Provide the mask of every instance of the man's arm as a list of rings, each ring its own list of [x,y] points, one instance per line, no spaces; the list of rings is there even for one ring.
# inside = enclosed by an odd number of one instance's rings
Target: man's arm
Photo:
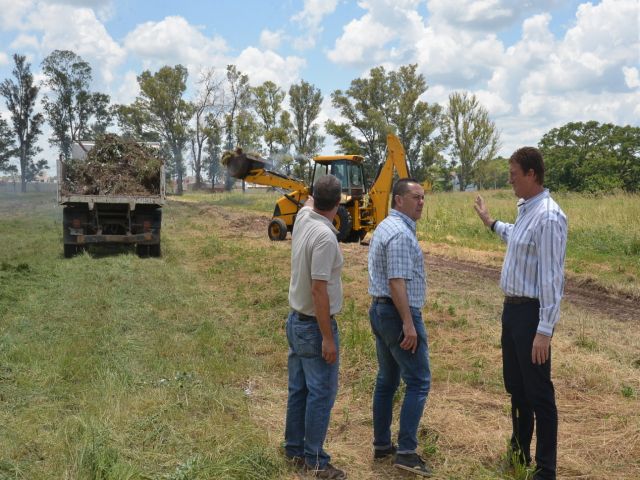
[[[494,219],[490,215],[487,207],[482,196],[478,195],[475,200],[474,204],[474,208],[478,215],[485,225],[489,228],[493,225]]]
[[[391,278],[389,282],[390,293],[395,307],[401,317],[403,324],[403,328],[404,338],[400,344],[401,348],[405,350],[410,350],[414,354],[418,344],[417,334],[414,326],[409,304],[405,279],[401,278]]]
[[[311,293],[314,306],[314,311],[316,319],[322,335],[322,358],[329,364],[333,364],[337,358],[337,350],[331,326],[330,311],[330,303],[327,288],[328,281],[312,279]]]
[[[544,364],[549,357],[549,349],[554,328],[559,318],[560,306],[564,283],[564,261],[566,249],[567,228],[563,217],[555,221],[549,221],[543,224],[538,241],[538,285],[540,305],[540,316],[537,331],[532,350],[532,362],[536,364]]]

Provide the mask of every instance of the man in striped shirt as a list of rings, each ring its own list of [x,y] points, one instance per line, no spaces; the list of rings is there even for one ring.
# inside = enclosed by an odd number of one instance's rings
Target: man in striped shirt
[[[498,234],[508,245],[503,265],[500,284],[505,296],[502,318],[502,335],[501,339],[505,388],[511,396],[513,433],[511,440],[512,458],[528,465],[531,461],[530,446],[535,423],[537,435],[535,480],[556,480],[558,418],[553,385],[551,378],[551,339],[558,320],[564,284],[564,264],[567,235],[567,221],[566,216],[544,187],[544,163],[541,153],[533,147],[524,147],[514,152],[509,161],[509,180],[519,201],[517,218],[513,225],[492,219],[481,195],[476,198],[474,208],[485,225]]]

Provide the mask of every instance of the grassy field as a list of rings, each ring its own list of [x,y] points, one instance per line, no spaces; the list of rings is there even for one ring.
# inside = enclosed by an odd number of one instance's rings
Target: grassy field
[[[269,243],[265,232],[276,194],[194,194],[172,199],[164,209],[162,259],[138,259],[131,250],[95,250],[69,260],[62,259],[61,211],[51,193],[0,196],[0,479],[298,479],[279,454],[286,399],[286,344],[283,327],[287,309],[290,242]],[[500,293],[496,285],[487,285],[454,270],[429,272],[429,301],[424,310],[430,337],[433,385],[420,434],[422,451],[441,479],[525,479],[526,473],[505,469],[503,456],[510,428],[507,399],[501,384],[499,329]],[[564,303],[560,328],[554,342],[554,373],[560,413],[560,478],[603,479],[634,479],[640,477],[640,322],[622,322]],[[339,318],[342,343],[341,386],[326,445],[336,464],[346,469],[351,479],[407,478],[387,464],[372,464],[370,402],[375,372],[375,353],[367,318],[366,246],[345,244],[344,309]],[[557,198],[570,219],[570,243],[567,262],[571,276],[591,278],[613,290],[638,294],[640,279],[640,198],[632,197],[587,198],[568,195]],[[419,233],[427,253],[499,265],[504,247],[481,226],[471,208],[473,194],[430,195]],[[493,215],[509,220],[514,216],[514,198],[509,192],[490,192],[486,196]]]

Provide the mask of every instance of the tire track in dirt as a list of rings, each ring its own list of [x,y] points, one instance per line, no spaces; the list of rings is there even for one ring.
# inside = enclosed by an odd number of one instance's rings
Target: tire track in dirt
[[[581,283],[568,277],[565,286],[565,290],[563,299],[588,311],[604,315],[613,319],[624,321],[640,321],[640,308],[637,300],[630,296],[608,291],[601,286],[594,283],[587,282]],[[450,271],[464,272],[468,274],[498,283],[500,279],[500,269],[495,267],[425,253],[427,269],[446,273]]]

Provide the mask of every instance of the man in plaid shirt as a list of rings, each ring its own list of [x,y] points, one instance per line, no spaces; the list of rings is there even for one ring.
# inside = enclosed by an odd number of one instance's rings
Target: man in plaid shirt
[[[376,229],[371,240],[368,259],[369,281],[369,294],[373,297],[369,313],[372,330],[375,336],[379,369],[373,398],[374,458],[381,459],[395,454],[394,466],[423,476],[431,476],[431,470],[417,453],[417,433],[429,390],[431,377],[430,371],[427,335],[421,312],[426,298],[426,276],[422,251],[416,237],[416,223],[421,217],[424,204],[424,190],[414,179],[400,179],[393,187],[391,213]],[[401,378],[405,382],[406,390],[401,410],[397,446],[393,444],[391,437],[393,400]]]

